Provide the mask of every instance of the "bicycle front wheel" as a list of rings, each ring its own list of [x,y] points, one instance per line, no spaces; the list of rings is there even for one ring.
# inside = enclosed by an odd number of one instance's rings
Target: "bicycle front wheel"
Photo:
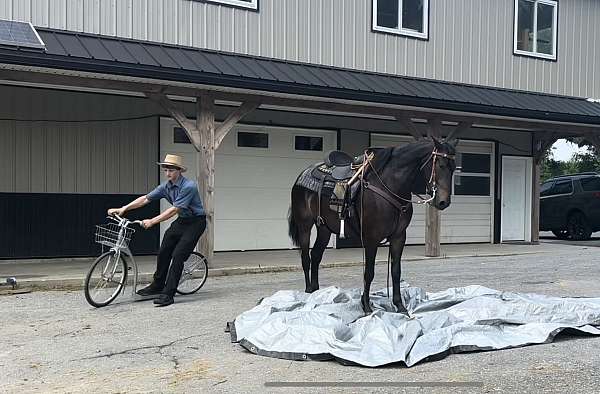
[[[85,279],[84,287],[85,297],[89,304],[95,307],[102,307],[111,303],[118,295],[125,285],[127,280],[127,265],[122,255],[117,259],[116,251],[108,251],[97,258],[90,268]]]
[[[206,257],[197,252],[192,252],[189,257],[185,262],[181,277],[177,289],[177,293],[184,295],[192,294],[198,291],[205,283],[208,275],[208,263]]]

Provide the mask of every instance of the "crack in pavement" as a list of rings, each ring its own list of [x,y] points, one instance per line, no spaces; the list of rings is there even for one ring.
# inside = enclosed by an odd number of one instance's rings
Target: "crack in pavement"
[[[133,353],[140,350],[157,349],[159,353],[163,356],[162,350],[175,344],[176,343],[185,341],[194,338],[204,336],[207,334],[200,334],[198,335],[188,336],[188,337],[177,339],[168,343],[160,345],[142,346],[143,347],[132,348],[114,352],[93,356],[69,360],[72,361],[79,361],[103,358],[105,357],[108,358],[118,355]],[[179,361],[174,361],[177,367],[179,365]]]

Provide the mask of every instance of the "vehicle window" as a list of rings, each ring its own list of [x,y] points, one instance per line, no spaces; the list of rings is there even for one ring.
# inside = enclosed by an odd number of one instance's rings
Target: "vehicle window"
[[[584,191],[600,191],[600,177],[591,177],[587,178],[584,178],[580,179],[580,182],[582,187]]]
[[[545,196],[550,195],[550,191],[554,182],[552,181],[548,182],[546,182],[541,185],[540,190],[540,196]]]
[[[558,180],[553,187],[550,192],[551,195],[564,194],[568,194],[572,193],[573,190],[572,181],[571,179],[566,179],[564,180]]]

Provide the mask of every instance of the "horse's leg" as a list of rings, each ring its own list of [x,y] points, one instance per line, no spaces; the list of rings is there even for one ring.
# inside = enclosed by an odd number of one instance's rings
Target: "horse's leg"
[[[365,246],[365,256],[364,281],[364,286],[363,293],[361,298],[361,302],[363,310],[366,314],[370,314],[372,311],[370,304],[370,287],[374,277],[375,263],[376,256],[377,252],[377,245],[373,246]]]
[[[311,260],[309,252],[310,246],[310,239],[311,227],[302,226],[301,228],[299,241],[300,241],[301,256],[302,266],[304,272],[305,282],[305,292],[308,293],[312,292],[311,288],[310,271],[311,264]]]
[[[318,273],[319,267],[324,251],[328,244],[331,236],[331,231],[324,225],[318,226],[317,237],[312,249],[310,258],[311,262],[311,292],[319,289],[319,280]]]
[[[401,233],[399,237],[390,240],[390,249],[392,262],[391,263],[391,274],[393,286],[393,302],[399,313],[407,314],[407,310],[403,304],[400,291],[401,275],[401,258],[406,240],[406,230]]]

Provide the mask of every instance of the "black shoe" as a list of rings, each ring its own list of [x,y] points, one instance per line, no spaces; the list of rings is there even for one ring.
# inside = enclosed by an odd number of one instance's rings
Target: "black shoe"
[[[158,307],[162,307],[170,305],[174,303],[174,298],[171,296],[166,294],[162,294],[152,302]]]
[[[162,292],[162,288],[160,288],[153,283],[137,291],[136,294],[140,295],[141,296],[145,296],[160,295]]]

